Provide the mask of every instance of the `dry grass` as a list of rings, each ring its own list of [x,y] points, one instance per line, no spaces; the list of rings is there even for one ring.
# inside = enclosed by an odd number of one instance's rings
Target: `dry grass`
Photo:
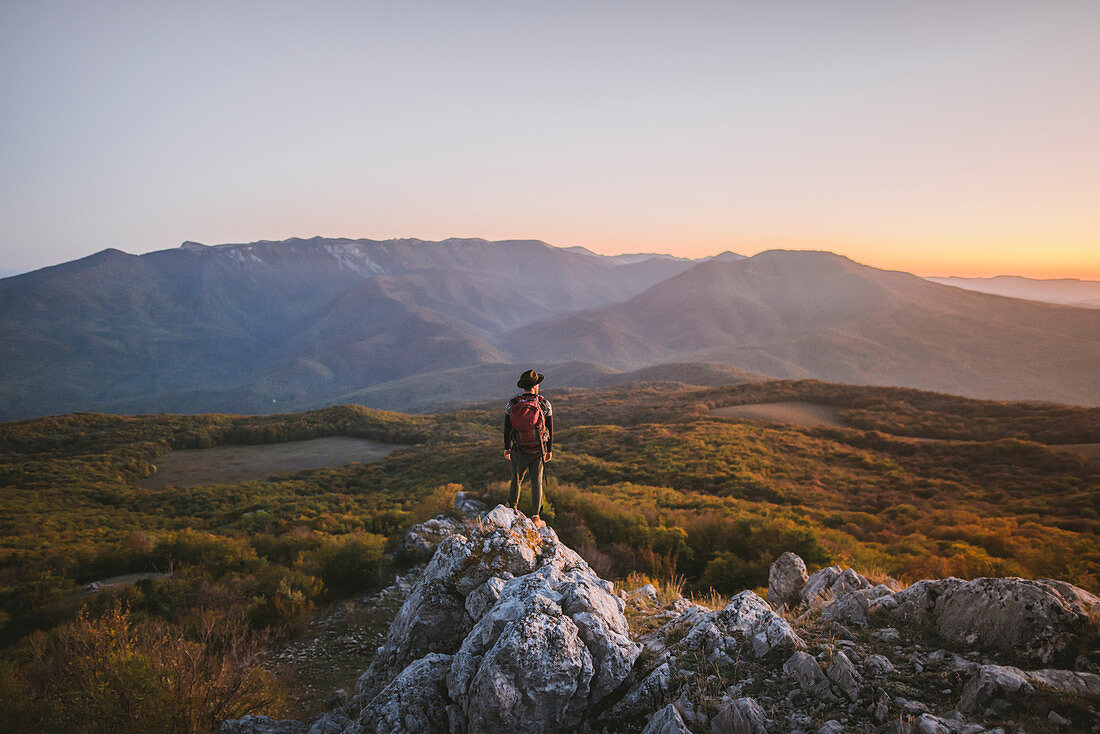
[[[729,603],[729,597],[721,594],[712,588],[698,595],[694,593],[690,595],[690,600],[695,603],[717,611],[725,608]]]

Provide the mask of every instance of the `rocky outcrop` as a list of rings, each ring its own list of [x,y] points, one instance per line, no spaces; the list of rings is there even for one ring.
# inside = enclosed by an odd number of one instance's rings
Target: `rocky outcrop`
[[[443,538],[425,568],[407,578],[416,578],[382,645],[345,704],[306,723],[250,717],[225,723],[225,734],[361,734],[391,732],[454,734],[642,731],[646,734],[762,734],[770,731],[815,734],[868,731],[896,734],[974,734],[1013,731],[1020,716],[1031,729],[1049,727],[1100,733],[1100,674],[1090,672],[1088,656],[1076,658],[1081,669],[1011,667],[1009,659],[1065,661],[1096,640],[1097,598],[1062,582],[995,579],[921,581],[899,592],[836,565],[808,575],[799,557],[785,553],[772,568],[767,601],[751,591],[741,591],[718,610],[681,597],[665,605],[652,585],[618,594],[548,528],[538,528],[517,512],[499,506],[477,517],[453,518],[453,533]],[[626,612],[636,623],[633,639]],[[427,522],[409,532],[422,535]]]
[[[998,715],[1009,711],[1016,703],[1039,690],[1086,699],[1100,700],[1100,675],[1089,673],[1055,669],[1025,671],[1012,666],[984,665],[972,676],[964,688],[958,707],[959,711],[965,713],[983,713],[987,715]]]
[[[920,581],[882,601],[881,605],[889,617],[899,623],[928,626],[952,643],[1010,654],[1023,662],[1042,665],[1060,661],[1070,664],[1084,635],[1095,633],[1096,619],[1100,618],[1100,599],[1076,587],[1061,581],[1012,578],[980,578],[969,581],[950,579]]]
[[[480,517],[467,534],[456,532],[443,539],[391,625],[388,635],[345,708],[313,723],[328,728],[344,716],[348,722],[340,734],[375,732],[554,732],[575,730],[631,673],[642,646],[630,639],[622,598],[575,553],[559,542],[552,528],[537,528],[528,518],[502,505]]]

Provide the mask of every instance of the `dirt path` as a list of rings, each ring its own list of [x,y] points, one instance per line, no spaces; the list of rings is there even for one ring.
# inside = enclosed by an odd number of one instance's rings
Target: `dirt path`
[[[273,475],[329,466],[341,466],[350,462],[370,463],[380,460],[393,451],[404,446],[341,436],[264,445],[228,445],[207,449],[175,451],[157,458],[157,472],[138,483],[143,488],[158,490],[171,486],[188,487],[262,479]]]
[[[838,408],[806,402],[776,402],[741,405],[717,408],[710,411],[711,415],[720,417],[762,420],[808,427],[851,428],[838,418]]]

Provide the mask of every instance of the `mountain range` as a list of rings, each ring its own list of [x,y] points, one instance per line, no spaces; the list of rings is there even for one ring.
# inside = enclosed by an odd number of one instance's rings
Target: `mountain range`
[[[539,241],[310,239],[212,246],[195,243],[138,256],[108,249],[86,258],[0,280],[0,420],[79,410],[123,412],[278,412],[346,401],[399,409],[424,409],[506,394],[518,372],[532,364],[549,373],[548,385],[609,386],[635,380],[668,380],[706,385],[774,377],[814,377],[831,381],[908,386],[987,398],[1044,400],[1092,405],[1100,401],[1100,311],[1037,303],[962,290],[903,273],[878,270],[826,252],[768,251],[747,259],[732,252],[696,261],[660,255],[601,256],[581,248],[556,248]]]
[[[987,278],[973,278],[957,277],[927,278],[931,281],[964,289],[1016,298],[1088,308],[1100,309],[1100,281],[1093,281],[1077,279],[1035,279],[1018,276],[1003,275]]]

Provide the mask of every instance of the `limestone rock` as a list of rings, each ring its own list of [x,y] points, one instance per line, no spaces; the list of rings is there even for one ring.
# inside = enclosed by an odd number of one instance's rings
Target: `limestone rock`
[[[1018,668],[1007,666],[988,665],[981,667],[965,686],[958,706],[959,711],[966,713],[978,713],[998,702],[1007,704],[1007,700],[1033,692],[1034,688],[1025,672]]]
[[[360,710],[358,725],[363,732],[425,727],[419,712],[431,710],[439,731],[487,732],[491,731],[532,732],[569,730],[629,676],[641,647],[630,639],[623,604],[610,583],[599,578],[576,553],[562,545],[551,528],[536,528],[529,519],[505,506],[497,506],[465,534],[456,534],[444,539],[391,625],[385,644],[359,683],[349,709]]]
[[[614,721],[637,715],[652,709],[668,696],[671,682],[671,667],[669,663],[665,662],[655,668],[639,682],[632,687],[607,713],[603,718]]]
[[[494,576],[488,579],[480,586],[468,595],[465,600],[464,606],[472,622],[476,623],[497,601],[506,583],[506,579]]]
[[[460,532],[462,526],[459,522],[451,518],[440,516],[414,525],[407,530],[400,541],[395,552],[399,559],[416,562],[429,560],[441,542],[446,538]]]
[[[834,658],[827,672],[828,679],[835,687],[853,702],[857,701],[862,688],[863,680],[856,668],[844,652],[838,652]]]
[[[454,509],[461,514],[467,516],[480,515],[489,509],[484,502],[475,496],[467,492],[461,491],[456,492],[453,504]]]
[[[264,716],[248,715],[238,719],[224,721],[220,728],[221,734],[306,734],[306,727],[304,723],[293,720],[277,720]]]
[[[801,592],[802,602],[807,606],[812,608],[820,606],[848,592],[860,589],[871,589],[874,585],[864,577],[851,569],[842,569],[838,564],[830,567],[822,568],[809,576]]]
[[[883,677],[895,672],[895,668],[888,658],[882,655],[877,654],[867,655],[863,662],[864,668],[871,675],[879,677]]]
[[[441,715],[448,703],[445,679],[450,667],[451,656],[433,653],[409,665],[362,710],[358,718],[358,731],[362,734],[447,734],[449,729],[446,717]]]
[[[764,710],[754,698],[727,699],[720,703],[718,713],[711,722],[711,731],[715,734],[767,734],[767,720]]]
[[[1070,584],[1052,580],[1029,580],[1017,578],[980,578],[965,582],[958,579],[928,580],[918,582],[894,595],[898,605],[888,613],[894,621],[915,625],[930,625],[945,638],[959,644],[1008,653],[1029,662],[1048,664],[1071,654],[1084,636],[1095,631],[1089,629],[1090,617],[1100,613],[1100,599]]]
[[[782,670],[787,677],[793,679],[803,691],[810,695],[823,700],[832,700],[836,697],[831,693],[829,680],[814,657],[805,652],[797,651],[784,664]]]
[[[683,718],[674,704],[670,703],[650,716],[642,734],[691,734]]]
[[[308,734],[342,734],[347,728],[351,722],[342,711],[338,710],[320,715],[309,722]]]
[[[785,606],[794,608],[801,600],[801,592],[808,579],[807,569],[802,558],[791,552],[784,552],[772,565],[769,572],[769,582],[766,600],[778,608]]]
[[[783,617],[774,612],[766,602],[751,591],[743,591],[733,597],[724,610],[710,611],[703,607],[692,608],[683,613],[676,624],[690,623],[691,627],[681,642],[685,649],[702,650],[707,660],[715,663],[732,662],[741,647],[746,645],[756,659],[763,657],[774,649],[789,650],[801,648],[804,644]]]

